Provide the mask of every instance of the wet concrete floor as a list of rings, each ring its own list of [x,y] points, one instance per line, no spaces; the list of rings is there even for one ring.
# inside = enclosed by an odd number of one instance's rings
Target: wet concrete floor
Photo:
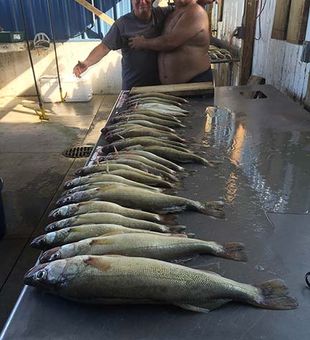
[[[286,282],[291,296],[297,297],[299,309],[287,311],[274,311],[255,308],[251,306],[231,303],[208,314],[199,314],[167,306],[88,306],[66,301],[31,288],[27,288],[3,338],[66,339],[177,339],[308,339],[310,335],[308,317],[310,313],[310,290],[305,286],[304,275],[310,268],[309,262],[310,220],[309,214],[310,196],[309,176],[310,172],[310,115],[298,105],[270,86],[224,88],[216,88],[215,102],[220,108],[208,114],[204,111],[213,101],[209,99],[192,99],[194,112],[186,122],[187,128],[183,133],[191,142],[192,147],[205,158],[223,161],[217,168],[209,168],[198,165],[185,165],[189,176],[184,178],[183,185],[177,194],[202,201],[222,199],[225,203],[226,220],[219,220],[195,213],[184,213],[179,216],[178,223],[188,225],[188,232],[194,232],[198,238],[222,242],[239,241],[245,243],[249,262],[243,263],[206,256],[197,256],[184,265],[200,269],[211,270],[237,281],[256,284],[272,279],[281,278]],[[252,92],[259,90],[265,94],[265,98],[250,100]]]
[[[73,159],[62,156],[63,151],[73,146],[84,144],[96,144],[99,132],[98,127],[102,127],[115,100],[116,96],[95,96],[89,103],[44,104],[48,113],[49,121],[41,121],[32,109],[22,106],[23,103],[30,107],[29,102],[34,98],[0,98],[0,176],[4,181],[4,187],[2,193],[7,227],[5,236],[0,241],[0,328],[1,330],[14,305],[23,286],[22,279],[26,270],[34,264],[39,253],[29,247],[29,241],[37,234],[41,233],[45,223],[44,215],[62,183],[65,176],[75,168],[85,163],[85,159]]]

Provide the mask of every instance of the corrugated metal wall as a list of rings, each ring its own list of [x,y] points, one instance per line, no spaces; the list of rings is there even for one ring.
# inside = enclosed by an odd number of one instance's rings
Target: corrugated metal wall
[[[91,13],[73,0],[50,0],[52,18],[54,25],[54,31],[56,40],[63,41],[80,35],[86,31],[81,38],[102,38],[106,33],[110,26],[106,24],[99,19],[94,17]],[[47,0],[29,0],[22,1],[26,15],[27,29],[31,40],[36,33],[43,32],[51,37],[50,23],[48,13],[48,6]],[[20,0],[0,0],[0,26],[6,30],[15,31],[24,31],[21,13]],[[131,11],[130,0],[90,0],[88,1],[110,16],[115,19]]]
[[[223,21],[218,22],[217,29],[218,29],[217,36],[220,40],[230,41],[232,33],[236,27],[241,26],[242,22],[243,11],[244,5],[244,0],[235,0],[233,1],[228,0],[224,1],[223,16]],[[232,45],[239,47],[241,47],[241,40],[232,37]]]

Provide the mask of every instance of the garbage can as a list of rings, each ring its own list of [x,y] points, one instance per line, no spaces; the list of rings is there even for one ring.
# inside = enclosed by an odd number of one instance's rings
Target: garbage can
[[[4,213],[4,209],[2,195],[3,184],[3,180],[0,176],[0,239],[4,236],[6,229],[5,217]]]

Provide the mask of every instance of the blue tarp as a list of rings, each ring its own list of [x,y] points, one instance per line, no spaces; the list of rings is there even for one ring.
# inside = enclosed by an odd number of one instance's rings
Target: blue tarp
[[[56,41],[64,41],[80,35],[85,32],[89,33],[90,38],[101,38],[108,30],[110,26],[98,19],[90,12],[73,0],[50,0],[51,12],[55,37]],[[43,32],[51,37],[50,19],[48,13],[48,0],[22,0],[26,18],[28,38],[33,39],[36,33]],[[24,31],[24,27],[22,19],[20,0],[0,0],[0,25],[4,30],[11,31]],[[95,0],[93,1],[89,0],[94,6],[100,9],[108,15],[115,19],[127,13],[131,10],[130,4],[130,0]],[[83,38],[87,38],[87,34],[83,34]]]

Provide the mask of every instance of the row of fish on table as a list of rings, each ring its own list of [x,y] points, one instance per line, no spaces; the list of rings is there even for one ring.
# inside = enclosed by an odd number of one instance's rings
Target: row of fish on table
[[[194,269],[175,262],[201,253],[238,261],[247,261],[243,244],[238,242],[221,243],[195,238],[187,230],[186,226],[177,224],[175,215],[185,210],[189,210],[219,218],[224,218],[223,202],[217,201],[201,202],[176,195],[175,191],[186,171],[181,163],[196,163],[209,167],[217,166],[217,162],[205,159],[191,150],[190,144],[178,131],[185,127],[184,122],[189,115],[187,101],[183,98],[157,93],[150,93],[130,96],[126,103],[126,109],[110,118],[107,125],[102,131],[107,142],[97,150],[96,159],[76,172],[77,177],[65,183],[65,191],[56,203],[58,207],[49,214],[55,220],[46,227],[46,233],[34,239],[31,245],[42,250],[39,261],[25,276],[25,283],[65,298],[82,302],[110,304],[129,303],[171,304],[194,311],[206,312],[231,301],[238,301],[267,309],[292,309],[297,307],[296,299],[288,296],[286,285],[280,280],[271,280],[255,286],[234,281],[212,272]]]

